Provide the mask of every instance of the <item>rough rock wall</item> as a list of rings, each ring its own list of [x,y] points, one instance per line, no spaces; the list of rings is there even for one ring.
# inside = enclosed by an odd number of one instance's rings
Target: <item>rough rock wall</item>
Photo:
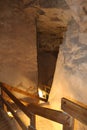
[[[64,97],[70,99],[70,98],[81,102],[85,104],[87,104],[87,99],[86,101],[87,95],[87,11],[87,1],[82,2],[78,0],[74,0],[73,3],[68,3],[68,0],[66,0],[70,7],[73,18],[70,20],[68,25],[67,30],[63,44],[60,47],[59,54],[57,62],[56,67],[53,84],[52,87],[49,100],[51,107],[55,109],[61,109],[61,98]],[[87,130],[87,126],[82,125],[82,124],[77,122],[77,125],[75,126],[75,130]]]
[[[34,92],[36,91],[37,79],[37,61],[36,44],[36,36],[34,11],[32,11],[28,10],[28,16],[25,9],[24,11],[23,8],[23,4],[21,0],[0,0],[0,81],[3,82],[4,82],[10,85],[20,87],[23,89],[25,88],[27,91]]]

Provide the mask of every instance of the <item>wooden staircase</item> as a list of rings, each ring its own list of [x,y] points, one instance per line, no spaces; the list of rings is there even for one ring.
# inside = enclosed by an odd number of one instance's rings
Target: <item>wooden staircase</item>
[[[18,99],[12,94],[12,91],[9,91],[10,87],[9,88],[9,90],[7,86],[9,85],[6,85],[2,83],[0,83],[1,93],[0,98],[1,102],[0,115],[0,130],[18,130],[15,126],[14,122],[12,125],[11,119],[8,117],[7,116],[4,110],[5,110],[3,106],[7,107],[7,111],[8,109],[13,115],[15,119],[20,126],[22,130],[36,130],[36,115],[40,116],[55,122],[63,125],[63,129],[61,130],[74,130],[74,119],[76,119],[86,125],[87,125],[87,105],[78,102],[67,100],[69,99],[63,98],[61,100],[61,107],[62,111],[55,110],[47,108],[45,108],[36,103],[30,103],[26,105]],[[15,104],[16,104],[19,109],[28,117],[30,121],[28,125],[26,126],[19,116],[18,116],[17,112],[12,106]],[[31,97],[34,101],[34,97],[35,98],[39,99],[38,98],[33,96],[33,95],[28,94],[30,98]],[[10,100],[5,97],[4,93],[5,93],[9,96]],[[12,105],[10,101],[12,100],[15,103]],[[14,90],[19,92],[19,90],[18,89]],[[23,94],[26,92],[22,92]]]

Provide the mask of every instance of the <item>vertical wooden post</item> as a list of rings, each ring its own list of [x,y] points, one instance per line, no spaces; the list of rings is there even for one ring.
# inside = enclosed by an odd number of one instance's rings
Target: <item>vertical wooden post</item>
[[[30,120],[30,125],[28,129],[29,130],[36,130],[36,122],[35,115],[33,113],[32,116]]]
[[[64,124],[63,126],[63,130],[74,130],[74,118],[70,117],[69,120],[69,124]]]
[[[74,118],[72,117],[70,113],[68,114],[69,116],[71,118],[67,119],[68,123],[69,124],[64,124],[63,126],[63,130],[74,130]],[[66,101],[64,99],[63,101],[63,97],[61,101],[61,106],[62,110],[66,112],[67,115],[68,112],[65,111],[64,106],[66,105]],[[68,111],[69,108],[67,108],[67,111]],[[70,115],[69,115],[69,114],[70,114]]]

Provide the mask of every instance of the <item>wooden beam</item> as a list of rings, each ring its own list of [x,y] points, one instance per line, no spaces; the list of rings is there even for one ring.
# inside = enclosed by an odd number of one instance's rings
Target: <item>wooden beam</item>
[[[39,99],[37,98],[39,97],[34,94],[31,94],[27,92],[16,87],[13,87],[8,85],[4,83],[2,83],[4,87],[5,87],[11,91],[12,93],[14,91],[18,93],[22,94],[26,96],[28,96],[35,99]]]
[[[32,119],[31,117],[30,123],[29,130],[36,130],[36,118],[34,114],[32,114]]]
[[[39,100],[41,100],[46,102],[48,100],[41,98],[38,95],[35,95],[35,94],[30,94],[30,93],[20,89],[16,87],[13,87],[8,85],[4,83],[1,83],[4,87],[7,88],[9,91],[11,91],[11,92],[16,92],[31,98],[32,101],[32,103],[38,103],[39,102]],[[23,99],[19,99],[22,100],[23,102],[29,103],[29,102],[25,101]],[[7,96],[6,96],[6,99],[7,99]],[[29,101],[29,100],[28,100]],[[30,103],[31,103],[31,102]]]
[[[65,124],[67,125],[65,126],[68,126],[70,121],[70,117],[66,114],[61,111],[54,110],[47,108],[40,107],[39,105],[33,104],[29,104],[28,108],[27,106],[28,110],[29,110],[33,113],[35,114],[43,117],[49,119],[58,123]]]
[[[62,107],[61,105],[62,110],[63,110],[70,115],[78,120],[86,125],[87,125],[87,107],[84,106],[80,104],[75,103],[67,99],[63,98],[62,99]]]

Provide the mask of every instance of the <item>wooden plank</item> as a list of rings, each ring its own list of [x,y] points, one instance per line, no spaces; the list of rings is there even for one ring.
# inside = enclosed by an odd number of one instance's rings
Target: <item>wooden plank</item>
[[[28,96],[35,99],[36,100],[37,99],[38,101],[38,96],[34,95],[36,94],[31,94],[27,92],[16,87],[13,87],[8,85],[4,83],[1,84],[12,92],[14,91],[15,92],[22,94],[26,96]]]
[[[1,98],[7,107],[8,109],[13,115],[19,124],[21,126],[22,130],[27,130],[27,128],[17,115],[14,111],[9,103],[7,102],[1,97]]]
[[[12,92],[16,92],[26,96],[27,96],[28,98],[29,96],[32,101],[32,103],[38,103],[40,99],[41,100],[46,102],[47,100],[39,97],[39,96],[34,94],[30,94],[30,93],[20,89],[16,87],[9,86],[8,84],[2,83],[1,84],[10,91]],[[6,98],[7,100],[7,97]],[[21,98],[21,100],[22,100],[22,99]],[[28,101],[28,103],[29,103],[29,102]],[[31,103],[31,102],[30,101],[30,103]]]
[[[62,107],[61,105],[62,110],[63,110],[67,113],[71,115],[71,116],[75,118],[86,125],[87,125],[87,107],[84,106],[80,104],[75,103],[67,99],[63,98],[62,99]]]
[[[16,92],[26,96],[27,96],[28,98],[29,96],[32,101],[32,103],[38,103],[40,99],[41,100],[46,102],[47,100],[39,97],[39,96],[34,94],[30,94],[30,93],[20,89],[19,88],[10,86],[4,83],[1,84],[8,89],[8,90],[12,92]],[[22,99],[21,98],[21,100],[22,100]],[[29,102],[28,101],[28,103],[29,103]],[[30,103],[31,103],[31,102],[30,101]]]
[[[29,104],[29,106],[27,107],[31,112],[35,114],[43,117],[49,119],[58,123],[69,125],[70,119],[70,117],[66,114],[61,111],[58,111],[47,108],[40,107],[39,105],[33,104]]]

